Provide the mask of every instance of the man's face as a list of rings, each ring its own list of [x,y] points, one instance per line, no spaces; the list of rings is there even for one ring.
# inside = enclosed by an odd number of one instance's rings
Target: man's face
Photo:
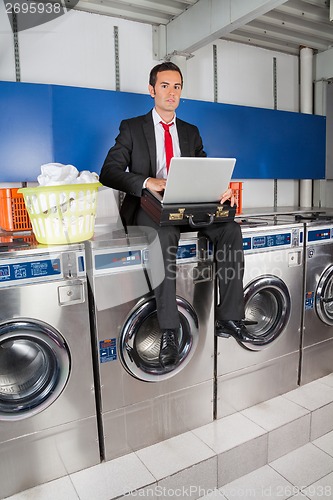
[[[166,112],[175,111],[179,104],[182,89],[181,84],[181,75],[176,71],[168,70],[161,72],[157,73],[157,78],[155,87],[149,86],[149,90],[150,94],[155,100],[155,105],[157,112]]]

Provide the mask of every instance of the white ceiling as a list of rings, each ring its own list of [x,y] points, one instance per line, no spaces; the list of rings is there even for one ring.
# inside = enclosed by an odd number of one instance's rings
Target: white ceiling
[[[220,38],[262,47],[292,54],[298,54],[301,46],[309,47],[318,52],[324,51],[333,46],[333,24],[330,20],[330,9],[329,0],[284,0],[265,3],[276,7],[262,14],[254,10],[252,14],[252,19],[247,22],[249,16],[241,18],[243,22],[230,23]],[[179,28],[180,24],[177,19],[182,14],[182,19],[186,15],[188,20],[191,11],[198,9],[194,5],[200,2],[201,6],[208,5],[209,0],[89,0],[80,0],[76,5],[75,9],[137,21],[157,26],[162,25],[166,26],[166,30],[174,24]],[[239,11],[248,2],[247,6],[252,4],[250,0],[241,0],[245,3],[239,8],[240,0],[238,0],[237,5]],[[201,46],[208,42],[203,39]],[[196,46],[200,46],[200,41],[196,41]],[[179,47],[179,51],[183,51],[185,47]],[[229,4],[231,14],[232,4]],[[174,35],[175,29],[170,32]],[[195,15],[192,19],[198,19]],[[203,1],[208,3],[202,5]],[[69,4],[71,0],[66,0]],[[184,26],[189,26],[186,22]]]

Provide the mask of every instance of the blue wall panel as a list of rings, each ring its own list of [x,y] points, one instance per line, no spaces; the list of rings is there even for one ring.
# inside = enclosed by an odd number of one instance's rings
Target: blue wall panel
[[[136,94],[78,88],[53,86],[53,116],[54,144],[57,161],[61,163],[70,163],[74,165],[80,170],[87,170],[99,172],[109,149],[114,143],[115,139],[119,132],[120,120],[133,116],[146,113],[154,102],[149,96]]]
[[[326,118],[321,116],[251,107],[196,101],[184,100],[179,109],[179,115],[186,120],[198,125],[202,134],[206,150],[209,156],[229,156],[237,158],[234,174],[234,178],[240,179],[253,178],[316,179],[325,177],[325,144]]]
[[[30,180],[35,180],[40,171],[41,164],[53,161],[52,108],[51,96],[52,90],[50,86],[44,85],[35,85],[12,82],[1,82],[0,87],[0,163],[1,167],[0,182],[18,182]]]
[[[113,145],[122,119],[147,113],[153,105],[153,100],[147,95],[81,88],[7,82],[0,82],[0,160],[2,165],[0,182],[35,180],[40,171],[40,165],[51,161],[74,164],[79,170],[99,171],[109,148]],[[176,116],[199,126],[207,155],[216,157],[233,156],[237,158],[234,179],[258,178],[325,178],[325,137],[326,121],[325,117],[265,109],[182,99]]]

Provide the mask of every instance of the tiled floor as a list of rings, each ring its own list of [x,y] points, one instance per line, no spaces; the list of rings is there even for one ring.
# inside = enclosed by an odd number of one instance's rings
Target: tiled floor
[[[119,458],[34,488],[10,497],[10,500],[103,500],[133,498],[144,498],[156,500],[160,498],[228,499],[333,499],[333,374],[278,397],[168,440]]]

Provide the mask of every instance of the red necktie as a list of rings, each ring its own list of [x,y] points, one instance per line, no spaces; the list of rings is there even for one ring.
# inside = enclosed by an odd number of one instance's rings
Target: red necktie
[[[171,159],[173,156],[173,148],[172,137],[169,128],[175,123],[166,124],[162,122],[160,122],[162,125],[164,129],[165,150],[166,158],[166,164],[167,174],[168,172]]]

